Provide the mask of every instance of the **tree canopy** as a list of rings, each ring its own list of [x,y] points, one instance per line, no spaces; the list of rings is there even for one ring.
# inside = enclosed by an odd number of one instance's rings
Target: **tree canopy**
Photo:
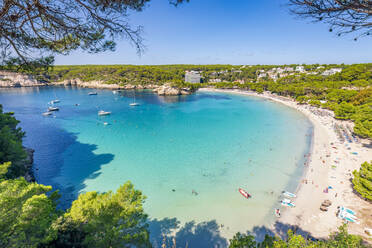
[[[292,230],[289,230],[287,234],[288,238],[286,239],[282,239],[275,237],[265,236],[264,242],[257,242],[254,240],[254,236],[247,234],[243,234],[237,233],[230,241],[230,248],[333,248],[346,247],[361,248],[368,247],[363,244],[362,239],[358,236],[349,234],[347,231],[347,225],[339,226],[338,232],[332,233],[328,240],[324,240],[316,241],[308,240],[300,235],[296,235]]]
[[[308,18],[316,22],[324,22],[330,25],[330,32],[335,31],[339,36],[348,33],[356,33],[355,41],[358,37],[372,35],[372,6],[371,1],[367,0],[294,0],[290,0],[291,12],[301,17]]]
[[[7,162],[11,162],[7,170],[7,176],[12,178],[17,177],[24,174],[25,168],[22,161],[26,158],[26,154],[22,146],[22,139],[24,135],[21,128],[17,127],[19,121],[14,118],[13,113],[3,113],[2,105],[0,105],[0,164]]]
[[[67,54],[72,51],[78,49],[93,53],[109,50],[114,50],[116,45],[115,40],[119,38],[123,38],[127,40],[134,46],[138,53],[142,52],[144,47],[142,35],[142,27],[131,25],[128,17],[131,12],[138,12],[142,11],[150,0],[36,0],[32,1],[24,0],[6,0],[0,2],[0,44],[2,64],[7,63],[19,65],[35,66],[35,67],[47,65],[53,62],[53,59],[47,56],[55,53],[60,54]],[[175,6],[183,1],[176,0],[170,0]],[[37,60],[35,55],[41,55]]]
[[[134,186],[128,182],[123,185],[114,193],[110,191],[106,193],[89,192],[84,194],[80,194],[77,200],[73,202],[71,207],[66,214],[73,222],[81,223],[82,230],[86,233],[83,243],[86,247],[138,247],[150,247],[149,236],[146,223],[147,217],[143,210],[142,205],[145,198],[140,191],[134,189]]]
[[[355,171],[353,172],[354,176],[354,179],[352,180],[354,187],[354,188],[362,197],[372,201],[372,160],[370,163],[366,162],[362,164],[360,169],[359,171]]]

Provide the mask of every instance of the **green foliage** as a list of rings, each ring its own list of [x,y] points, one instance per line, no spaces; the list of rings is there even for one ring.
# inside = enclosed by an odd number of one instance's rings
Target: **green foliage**
[[[337,248],[342,247],[346,247],[361,248],[368,247],[363,244],[363,240],[360,236],[348,234],[346,225],[345,225],[338,227],[338,232],[334,233],[330,235],[330,239],[324,242],[324,246],[319,246],[322,247]]]
[[[354,132],[358,135],[364,138],[371,138],[372,136],[372,103],[370,103],[361,106],[357,108],[356,112],[353,117],[354,121],[355,121]]]
[[[51,228],[56,232],[55,238],[46,244],[42,245],[45,247],[52,248],[64,248],[69,247],[80,248],[84,247],[83,242],[85,238],[86,234],[82,227],[83,223],[73,221],[71,217],[66,217],[62,215],[58,219],[53,222]]]
[[[287,240],[283,240],[279,239],[276,241],[274,241],[274,243],[273,247],[276,248],[302,248],[306,247],[307,248],[316,247],[314,243],[311,241],[306,240],[305,238],[300,235],[295,235],[290,229],[288,232],[288,238]]]
[[[11,165],[8,169],[7,177],[12,178],[17,177],[24,174],[25,170],[23,165],[23,161],[26,157],[26,154],[22,146],[22,138],[24,135],[20,128],[16,128],[19,122],[13,117],[13,113],[3,113],[2,107],[0,104],[0,164],[7,162],[11,162]]]
[[[6,175],[8,172],[10,165],[11,167],[11,162],[5,162],[7,163],[0,164],[0,181],[6,179]]]
[[[74,201],[70,209],[64,217],[71,218],[71,221],[81,224],[82,229],[85,234],[83,244],[88,247],[129,247],[133,246],[140,247],[150,247],[149,236],[146,223],[147,217],[143,210],[142,205],[145,198],[140,191],[134,189],[133,185],[127,182],[114,193],[110,191],[106,193],[89,192],[84,194],[79,195],[78,199]]]
[[[255,240],[254,236],[250,235],[242,234],[238,232],[235,235],[230,241],[230,243],[229,248],[253,248],[257,247],[257,244]]]
[[[364,162],[361,166],[360,170],[358,171],[355,170],[353,173],[354,177],[353,182],[354,189],[363,197],[367,199],[372,201],[372,160],[370,163],[366,162]]]
[[[55,234],[51,228],[51,224],[57,217],[55,195],[49,197],[45,194],[51,191],[51,187],[42,185],[35,183],[29,183],[23,178],[0,181],[0,247],[36,247],[40,244],[51,240]]]
[[[294,234],[292,230],[289,230],[287,234],[288,238],[286,240],[275,237],[276,238],[266,235],[264,241],[260,243],[254,240],[254,236],[237,233],[230,241],[229,248],[345,248],[343,247],[363,248],[365,247],[360,236],[348,234],[346,225],[342,225],[344,226],[340,226],[338,232],[332,233],[328,240],[315,241],[307,240],[303,236]]]
[[[343,102],[337,106],[334,112],[337,119],[351,119],[353,115],[354,115],[356,111],[354,105],[350,104],[352,103]]]

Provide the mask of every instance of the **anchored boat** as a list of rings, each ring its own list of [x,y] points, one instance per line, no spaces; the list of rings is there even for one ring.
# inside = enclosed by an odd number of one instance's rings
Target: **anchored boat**
[[[41,114],[44,116],[48,116],[54,114],[50,111],[48,111]]]
[[[98,110],[98,115],[101,116],[110,115],[111,113],[111,112],[100,110],[99,112]]]
[[[48,107],[48,111],[59,111],[59,108],[57,107]]]
[[[296,195],[287,191],[283,191],[282,194],[287,197],[294,198],[296,198]]]

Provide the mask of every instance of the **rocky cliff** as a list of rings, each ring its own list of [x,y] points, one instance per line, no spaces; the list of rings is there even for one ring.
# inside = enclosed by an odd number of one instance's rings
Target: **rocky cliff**
[[[38,81],[31,75],[29,75],[18,73],[6,71],[0,71],[0,87],[26,87],[43,86],[47,84]]]
[[[107,84],[101,81],[95,81],[83,82],[82,80],[78,79],[73,79],[71,80],[66,80],[59,82],[54,82],[50,84],[53,85],[74,86],[88,88],[113,89],[111,90],[118,89],[153,89],[157,86],[155,85],[150,85],[152,84],[146,85],[136,85],[128,84],[124,85],[114,84]]]
[[[169,84],[163,84],[165,85],[157,86],[153,91],[155,92],[159,95],[188,95],[192,93],[192,90],[188,88],[180,88],[172,86]]]
[[[115,90],[116,89],[151,89],[159,95],[188,95],[194,92],[188,88],[179,88],[171,85],[170,83],[162,85],[149,84],[145,85],[136,85],[128,84],[124,85],[114,84],[107,84],[102,81],[93,81],[85,82],[79,79],[63,80],[65,81],[46,83],[48,82],[40,82],[35,79],[32,75],[28,75],[19,73],[4,71],[0,71],[0,87],[26,87],[54,85],[57,86],[72,86],[88,88],[107,89]]]
[[[33,149],[24,147],[25,150],[27,155],[26,159],[23,162],[24,166],[26,170],[25,175],[24,174],[25,179],[29,182],[35,182],[35,179],[33,171],[33,165],[34,161],[33,157],[34,151]]]

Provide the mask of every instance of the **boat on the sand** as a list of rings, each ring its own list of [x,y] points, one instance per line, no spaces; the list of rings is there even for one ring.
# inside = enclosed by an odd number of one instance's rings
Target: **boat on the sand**
[[[294,198],[296,198],[296,195],[287,191],[283,191],[282,194],[287,197]]]
[[[289,199],[285,199],[287,198],[283,199],[281,202],[281,205],[291,207],[295,207],[295,204]]]

